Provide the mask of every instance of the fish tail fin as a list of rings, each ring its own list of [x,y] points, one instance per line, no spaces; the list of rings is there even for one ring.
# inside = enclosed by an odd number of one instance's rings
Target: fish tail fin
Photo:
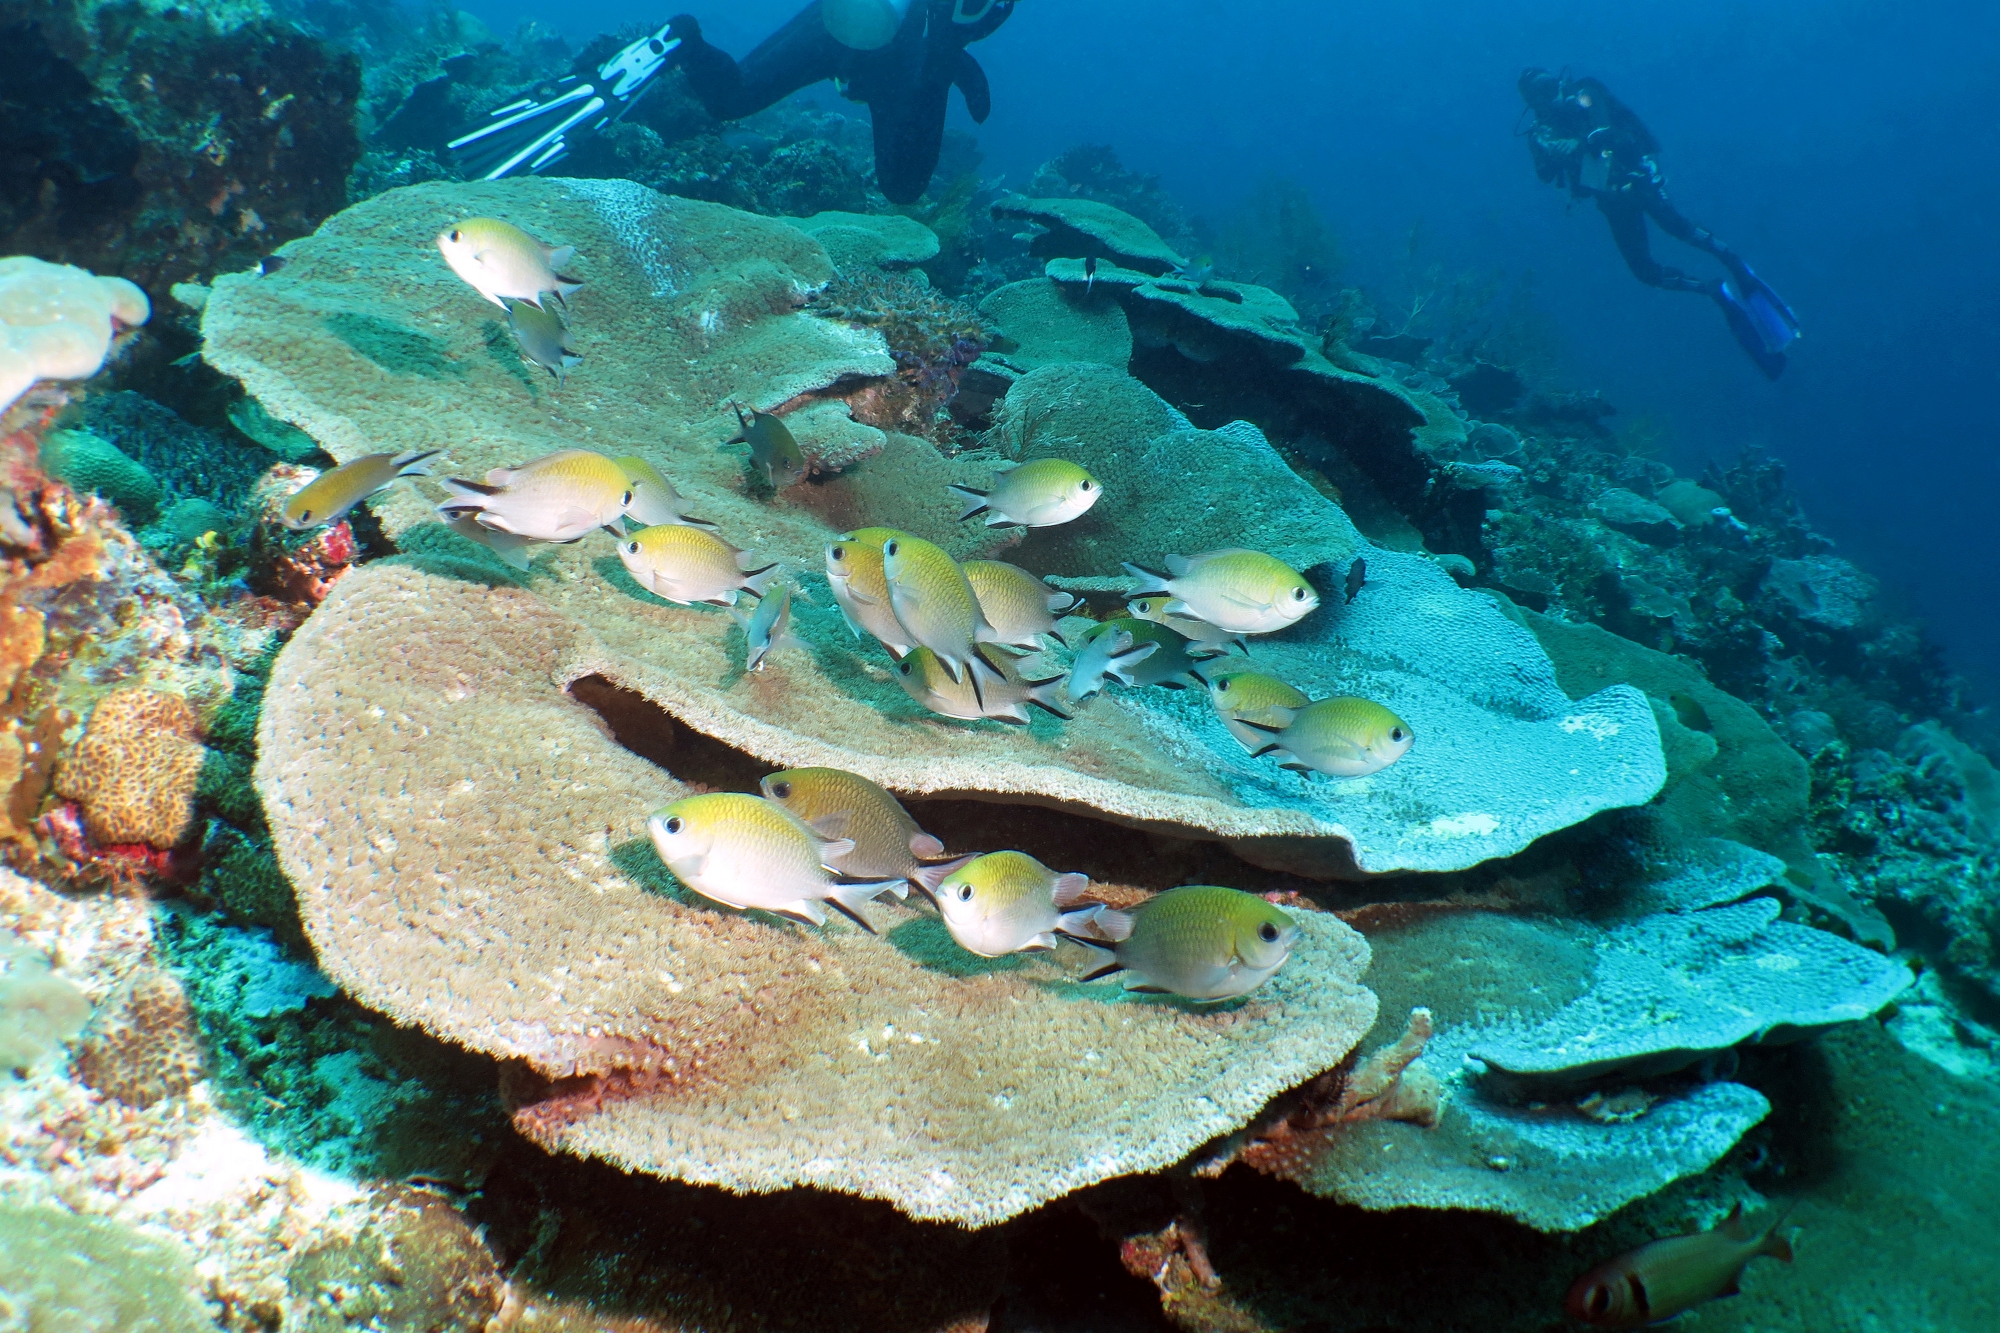
[[[826,901],[829,906],[870,935],[875,935],[879,933],[855,907],[851,907],[836,897],[829,897]]]
[[[572,244],[554,247],[542,247],[545,259],[551,270],[559,270],[573,261],[576,256],[576,249]]]
[[[1781,1232],[1796,1208],[1798,1200],[1794,1198],[1779,1201],[1773,1210],[1756,1253],[1771,1257],[1787,1263],[1793,1262],[1794,1254],[1790,1238]]]
[[[838,884],[826,901],[838,910],[844,910],[852,919],[860,920],[859,909],[887,892],[901,900],[907,896],[908,884],[903,878]]]
[[[1130,597],[1140,597],[1167,592],[1168,577],[1129,562],[1123,562],[1123,568],[1128,575],[1140,581],[1141,587],[1126,595]]]
[[[1157,642],[1149,641],[1142,644],[1134,645],[1114,654],[1107,664],[1107,673],[1115,676],[1126,685],[1134,684],[1130,669],[1154,654],[1160,646]],[[1130,640],[1129,632],[1121,632],[1121,637]]]
[[[938,888],[946,878],[977,858],[977,853],[959,857],[952,860],[923,866],[909,877],[909,883],[920,890],[925,896],[934,900]]]
[[[1063,720],[1072,720],[1075,715],[1064,706],[1063,701],[1067,678],[1060,676],[1030,684],[1026,692],[1026,698],[1029,703]]]
[[[959,517],[962,520],[970,518],[986,510],[989,506],[988,493],[972,487],[948,483],[945,488],[966,504]]]
[[[398,456],[393,460],[397,476],[430,476],[428,469],[422,466],[425,461],[442,452],[442,448],[410,452]]]
[[[738,627],[748,633],[753,616],[752,612],[744,608],[740,602],[726,608],[730,617]]]
[[[779,576],[780,563],[774,562],[762,568],[746,572],[744,587],[755,594],[761,599],[773,581]]]
[[[1092,934],[1101,941],[1111,943],[1121,942],[1130,937],[1135,919],[1133,912],[1106,907],[1094,914],[1091,921]]]
[[[997,684],[1003,685],[1007,683],[1006,675],[988,659],[975,645],[968,655],[967,662],[976,694],[983,700],[984,687]]]

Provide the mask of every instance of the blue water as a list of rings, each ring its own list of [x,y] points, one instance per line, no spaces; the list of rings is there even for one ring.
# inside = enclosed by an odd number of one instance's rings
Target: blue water
[[[973,50],[992,78],[995,113],[978,132],[988,175],[1023,183],[1037,164],[1080,142],[1106,142],[1197,212],[1219,213],[1269,172],[1305,185],[1343,242],[1348,280],[1380,293],[1406,286],[1408,236],[1420,224],[1419,264],[1527,275],[1566,339],[1565,380],[1604,390],[1622,414],[1665,429],[1664,457],[1688,474],[1756,445],[1781,457],[1813,523],[1929,624],[1981,696],[2000,699],[2000,573],[1993,537],[2000,473],[1991,415],[2000,379],[2000,251],[1991,240],[2000,207],[2000,6],[1960,3],[1907,6],[1871,0],[1688,0],[1681,4],[1447,3],[1336,6],[1292,0],[1022,0],[1012,21]],[[1524,145],[1511,135],[1520,106],[1513,78],[1527,64],[1598,75],[1654,129],[1676,203],[1742,253],[1798,310],[1807,333],[1782,381],[1766,384],[1732,342],[1708,300],[1641,288],[1623,267],[1598,216],[1535,181]],[[503,34],[532,17],[575,37],[666,17],[623,0],[580,0],[553,10],[514,0],[481,0],[466,6]],[[712,41],[739,56],[796,10],[790,0],[739,0],[696,8]],[[1656,238],[1655,255],[1706,278],[1720,273],[1705,257]],[[974,129],[954,100],[954,124]]]

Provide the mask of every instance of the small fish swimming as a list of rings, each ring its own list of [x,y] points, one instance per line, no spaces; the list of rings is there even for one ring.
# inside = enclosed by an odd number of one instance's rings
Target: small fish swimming
[[[791,591],[789,585],[781,583],[760,597],[754,611],[745,611],[739,604],[731,606],[730,613],[746,635],[746,670],[761,671],[770,652],[785,648],[804,649],[808,647],[804,640],[790,633]]]
[[[744,590],[763,598],[766,588],[777,578],[779,564],[764,561],[753,552],[739,550],[710,531],[686,525],[667,524],[644,528],[621,539],[618,549],[621,560],[636,582],[656,595],[679,604],[703,603],[733,607]]]
[[[1104,906],[1083,901],[1090,879],[1081,873],[1058,874],[1033,857],[1019,851],[1001,851],[917,871],[913,881],[932,899],[954,940],[968,951],[989,959],[1026,950],[1054,949],[1060,933],[1074,935],[1088,930]]]
[[[1024,525],[1030,527],[1054,526],[1073,520],[1091,508],[1101,496],[1101,486],[1083,467],[1066,460],[1049,458],[1018,465],[999,463],[994,468],[1003,474],[990,491],[949,483],[946,488],[967,503],[960,520],[986,512],[986,526]]]
[[[1215,274],[1215,266],[1210,256],[1204,255],[1190,261],[1182,261],[1174,266],[1173,276],[1199,287],[1212,280]]]
[[[1057,638],[1056,616],[1074,607],[1080,599],[1066,592],[1052,591],[1042,580],[1017,566],[1003,561],[963,561],[960,566],[972,587],[982,613],[995,632],[993,642],[1038,650],[1042,634]]]
[[[1189,654],[1189,641],[1168,626],[1132,618],[1106,620],[1082,632],[1080,643],[1086,643],[1105,634],[1124,632],[1130,635],[1134,645],[1153,644],[1155,652],[1129,659],[1128,684],[1178,689],[1200,681],[1195,661]]]
[[[827,546],[825,556],[826,574],[836,602],[855,637],[873,636],[898,657],[905,655],[914,646],[892,610],[881,548],[889,540],[910,535],[891,528],[862,528],[845,535]]]
[[[569,449],[556,451],[518,467],[491,469],[482,484],[452,477],[443,483],[453,496],[437,507],[447,519],[469,514],[484,526],[540,542],[572,542],[600,527],[612,527],[628,510],[634,497],[633,484],[617,461],[589,450]]]
[[[1169,615],[1189,615],[1236,634],[1266,634],[1296,623],[1319,606],[1318,594],[1298,571],[1265,553],[1238,548],[1226,548],[1190,556],[1169,555],[1166,576],[1126,562],[1125,571],[1142,582],[1135,596],[1166,593],[1171,599],[1163,610]]]
[[[843,770],[824,767],[808,767],[769,774],[759,784],[764,797],[779,803],[802,820],[830,834],[850,838],[856,845],[842,863],[849,876],[865,879],[913,879],[924,867],[923,862],[945,856],[944,843],[921,828],[891,793],[865,777]]]
[[[1254,753],[1271,744],[1271,734],[1244,724],[1248,722],[1281,725],[1273,715],[1273,709],[1287,709],[1287,720],[1310,703],[1308,696],[1275,677],[1252,671],[1208,672],[1208,692],[1212,704],[1227,729],[1244,747]]]
[[[364,500],[386,489],[400,478],[431,475],[423,464],[441,450],[431,450],[394,455],[385,453],[365,455],[322,473],[287,499],[279,519],[288,530],[301,531],[338,520]]]
[[[643,527],[665,524],[683,524],[713,528],[712,523],[686,515],[682,510],[683,501],[676,488],[654,465],[636,456],[622,456],[613,460],[624,472],[631,485],[633,497],[625,516]]]
[[[562,275],[559,271],[575,257],[573,246],[547,247],[510,223],[483,216],[466,220],[436,237],[436,246],[454,272],[487,299],[506,310],[506,297],[540,307],[543,294],[553,294],[559,303],[565,303],[566,294],[583,286],[579,280]]]
[[[1316,701],[1299,708],[1271,705],[1263,711],[1270,721],[1254,721],[1238,715],[1237,723],[1264,737],[1263,745],[1252,753],[1277,758],[1282,767],[1302,772],[1315,771],[1340,779],[1366,776],[1385,769],[1408,752],[1415,739],[1412,730],[1397,715],[1377,702],[1355,697],[1335,697]]]
[[[708,793],[678,800],[651,816],[647,827],[659,856],[676,878],[697,894],[738,909],[763,909],[823,926],[829,905],[872,934],[874,930],[860,913],[861,906],[887,891],[903,898],[908,890],[902,879],[841,883],[840,868],[855,847],[852,839],[827,837],[775,802],[741,793]]]
[[[1248,648],[1241,635],[1191,617],[1167,614],[1165,610],[1171,599],[1162,593],[1147,597],[1136,598],[1128,602],[1127,609],[1132,617],[1166,626],[1190,641],[1189,655],[1199,658],[1221,655],[1234,648],[1247,654]]]
[[[995,632],[985,618],[966,574],[940,546],[904,533],[884,541],[882,552],[891,608],[899,624],[914,643],[932,650],[956,683],[969,674],[975,693],[985,684],[1001,682],[1002,676],[977,650],[975,644],[996,642]]]
[[[956,680],[931,649],[919,646],[897,663],[894,672],[905,690],[918,704],[939,715],[966,720],[990,719],[1020,725],[1029,723],[1028,706],[1034,706],[1066,720],[1071,716],[1061,704],[1065,677],[1029,682],[995,672],[999,679],[984,681],[976,690],[971,680]]]
[[[1107,676],[1128,685],[1134,684],[1132,672],[1138,664],[1159,650],[1159,645],[1153,642],[1135,643],[1130,631],[1112,629],[1100,633],[1087,631],[1072,662],[1065,684],[1066,694],[1076,702],[1088,701],[1101,691]]]
[[[1127,911],[1101,910],[1090,924],[1090,935],[1107,942],[1115,960],[1082,978],[1086,982],[1123,971],[1126,990],[1164,992],[1199,1000],[1218,1000],[1241,996],[1264,982],[1287,960],[1301,930],[1289,915],[1259,896],[1220,886],[1183,886],[1163,892]]]
[[[582,356],[569,345],[569,330],[557,311],[518,300],[508,300],[507,305],[510,328],[523,355],[530,361],[550,371],[562,387],[570,370],[581,363]]]
[[[1097,268],[1097,262],[1095,256],[1085,258],[1083,268],[1086,279],[1086,297],[1090,296],[1094,288],[1094,284]]]
[[[800,481],[806,475],[806,460],[792,433],[779,416],[754,409],[746,416],[742,408],[731,402],[739,423],[739,432],[724,443],[729,444],[748,443],[751,460],[773,488],[781,490]]]
[[[1793,1256],[1789,1241],[1777,1233],[1790,1211],[1789,1205],[1771,1209],[1754,1221],[1745,1217],[1739,1202],[1724,1221],[1711,1230],[1654,1241],[1586,1273],[1571,1288],[1564,1302],[1565,1314],[1595,1328],[1628,1329],[1666,1322],[1712,1299],[1737,1294],[1744,1268],[1760,1254],[1791,1263]]]
[[[1358,557],[1349,565],[1344,584],[1345,601],[1350,604],[1354,601],[1360,590],[1366,585],[1366,564],[1364,558]]]

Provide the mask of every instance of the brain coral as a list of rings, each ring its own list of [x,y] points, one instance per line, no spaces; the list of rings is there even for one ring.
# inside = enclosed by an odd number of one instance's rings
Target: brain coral
[[[205,755],[194,710],[183,697],[141,689],[126,689],[107,694],[93,709],[84,735],[59,767],[55,783],[58,794],[81,804],[90,836],[101,845],[145,844],[164,849],[178,845],[193,819],[193,799]]]
[[[199,1036],[189,1002],[176,978],[159,968],[144,967],[135,972],[103,1005],[82,1038],[77,1057],[77,1072],[85,1084],[128,1105],[145,1108],[166,1097],[183,1094],[202,1078],[203,1059]]]
[[[37,380],[86,378],[97,373],[117,331],[146,323],[151,305],[141,288],[120,277],[98,277],[71,265],[52,264],[27,256],[0,257],[0,410],[10,405]]]
[[[910,1213],[983,1225],[1110,1175],[1158,1168],[1248,1119],[1269,1096],[1337,1062],[1374,1018],[1374,996],[1356,983],[1368,955],[1361,937],[1329,916],[1301,913],[1306,936],[1292,964],[1240,1006],[1197,1009],[1073,985],[1053,961],[966,971],[951,964],[936,922],[907,909],[877,908],[881,938],[843,927],[820,932],[719,911],[678,891],[643,839],[644,816],[689,788],[613,742],[595,715],[558,688],[606,654],[593,633],[530,590],[457,582],[407,565],[372,564],[345,578],[278,659],[260,722],[258,784],[307,929],[330,976],[366,1004],[536,1071],[515,1083],[516,1123],[538,1141],[650,1172],[755,1191],[808,1184],[884,1197]],[[706,625],[677,639],[707,644],[719,636]]]
[[[796,312],[800,292],[833,276],[818,245],[782,223],[658,196],[625,182],[526,181],[395,190],[351,209],[287,251],[291,262],[271,277],[221,279],[204,312],[205,355],[336,454],[445,446],[447,466],[464,474],[558,447],[597,443],[657,459],[697,513],[742,545],[816,578],[833,533],[888,522],[968,555],[993,551],[1008,538],[959,521],[946,482],[987,483],[992,469],[976,454],[948,461],[924,441],[891,433],[866,465],[764,502],[745,493],[740,458],[720,452],[730,397],[765,406],[891,367],[872,336]],[[672,607],[642,592],[596,539],[541,556],[534,594],[578,629],[560,679],[600,674],[774,768],[824,764],[857,770],[901,792],[987,793],[1229,839],[1259,861],[1321,873],[1464,868],[1608,807],[1646,801],[1664,778],[1656,723],[1642,696],[1621,685],[1572,704],[1531,636],[1424,560],[1368,549],[1369,588],[1257,649],[1311,691],[1371,693],[1396,707],[1424,739],[1410,758],[1371,780],[1319,785],[1248,758],[1200,699],[1145,690],[1094,708],[1072,725],[1015,730],[939,723],[900,692],[878,648],[855,644],[825,597],[795,607],[795,627],[816,649],[752,680],[741,672],[738,642],[707,608]],[[1120,562],[1247,543],[1338,579],[1366,543],[1338,509],[1290,471],[1257,432],[1195,433],[1151,391],[1112,366],[1052,364],[1025,376],[1010,392],[1002,433],[1016,458],[1059,452],[1093,469],[1112,494],[1083,524],[1033,535],[1007,558],[1047,574],[1112,575]],[[575,328],[618,337],[579,412],[483,350],[480,301],[436,258],[429,241],[448,220],[476,210],[513,218],[550,243],[578,243],[588,284],[572,298]],[[385,525],[399,533],[431,515],[416,487],[399,487],[384,502]]]

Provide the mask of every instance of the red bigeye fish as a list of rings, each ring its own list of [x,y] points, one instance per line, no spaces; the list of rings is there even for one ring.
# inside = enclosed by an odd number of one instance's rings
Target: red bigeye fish
[[[1754,1220],[1745,1218],[1740,1202],[1723,1222],[1711,1230],[1654,1241],[1588,1272],[1574,1283],[1565,1300],[1565,1314],[1591,1327],[1627,1330],[1670,1320],[1701,1304],[1720,1297],[1737,1294],[1743,1269],[1757,1256],[1766,1255],[1789,1263],[1793,1257],[1789,1241],[1777,1232],[1791,1210],[1789,1204],[1770,1210]]]

